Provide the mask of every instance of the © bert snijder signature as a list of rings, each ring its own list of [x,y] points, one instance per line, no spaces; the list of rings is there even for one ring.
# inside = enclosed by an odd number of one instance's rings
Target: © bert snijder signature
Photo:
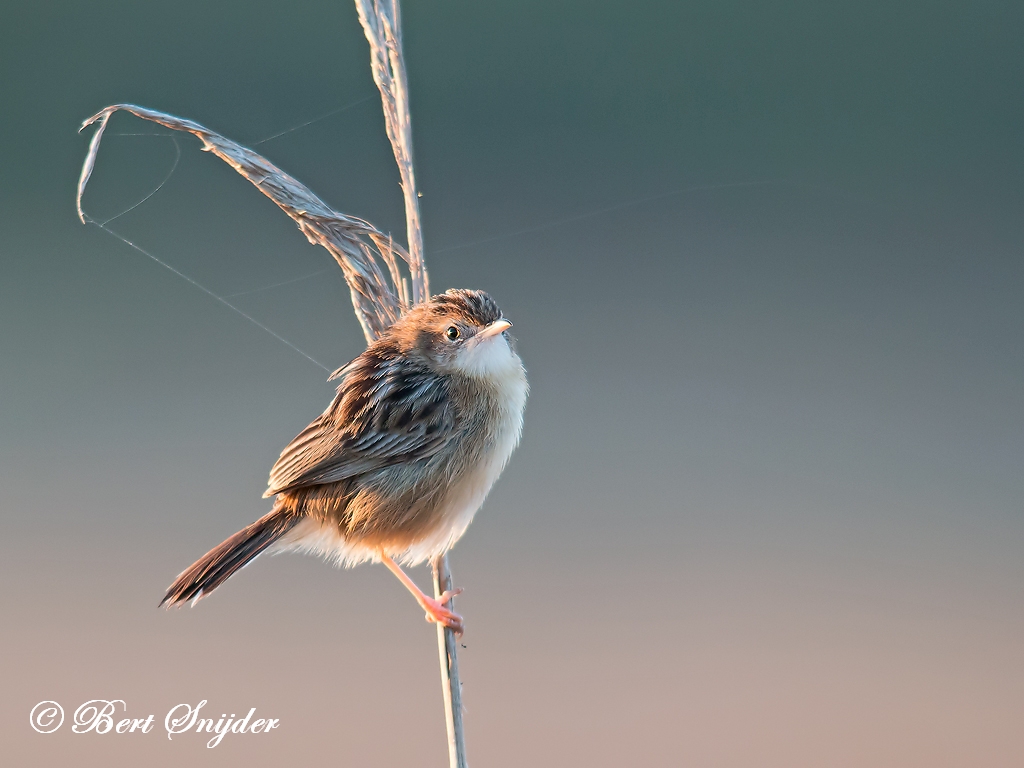
[[[207,742],[207,748],[216,747],[227,734],[246,734],[267,733],[280,726],[280,720],[273,718],[254,718],[256,709],[252,707],[244,718],[223,714],[219,718],[209,717],[200,717],[200,711],[208,702],[203,699],[194,707],[187,703],[179,704],[168,711],[163,721],[164,729],[169,740],[175,735],[190,732],[195,733],[214,734]],[[117,717],[119,705],[123,710],[122,715],[127,714],[127,706],[123,700],[97,700],[86,701],[76,709],[71,730],[77,734],[92,733],[101,734],[150,733],[154,728],[155,716],[151,714],[144,718]],[[59,729],[64,721],[64,710],[56,701],[41,701],[30,712],[30,722],[34,730],[40,733],[52,733]]]

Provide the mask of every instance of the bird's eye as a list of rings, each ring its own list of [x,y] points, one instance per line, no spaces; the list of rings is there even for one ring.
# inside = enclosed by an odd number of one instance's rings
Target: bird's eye
[[[449,341],[455,341],[460,338],[460,333],[459,329],[455,326],[451,326],[447,328],[445,333],[446,337]]]

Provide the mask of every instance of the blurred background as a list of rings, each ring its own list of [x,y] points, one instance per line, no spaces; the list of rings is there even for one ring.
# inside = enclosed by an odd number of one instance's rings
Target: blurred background
[[[1024,764],[1024,300],[1023,5],[1005,2],[484,2],[408,0],[404,25],[428,266],[435,291],[458,286],[490,290],[514,324],[533,388],[521,447],[451,559],[467,628],[462,653],[468,756],[475,766],[1016,766]],[[6,3],[0,14],[0,271],[0,611],[0,749],[10,765],[98,766],[447,765],[434,631],[397,580],[378,565],[342,572],[306,556],[262,558],[192,610],[158,611],[165,586],[199,555],[270,508],[260,494],[277,453],[333,396],[324,372],[269,335],[107,233],[76,221],[73,194],[89,136],[75,134],[80,122],[108,103],[131,102],[185,116],[257,149],[335,206],[405,238],[400,190],[354,9],[349,2],[98,2]],[[333,370],[364,347],[339,270],[267,198],[184,135],[180,161],[164,188],[109,227],[236,304]],[[168,175],[176,145],[156,125],[114,116],[84,206],[101,221],[135,204]],[[35,734],[27,714],[43,698],[74,708],[93,698],[126,700],[129,716],[156,715],[157,731],[147,735]],[[230,736],[212,750],[195,734],[168,741],[159,724],[173,705],[207,699],[209,711],[280,718],[280,729],[265,736]]]

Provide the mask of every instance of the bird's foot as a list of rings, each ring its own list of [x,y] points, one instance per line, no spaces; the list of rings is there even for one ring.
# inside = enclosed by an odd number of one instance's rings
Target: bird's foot
[[[452,598],[462,592],[462,588],[443,592],[438,598],[433,598],[424,593],[394,561],[385,551],[380,552],[381,561],[387,566],[415,597],[419,605],[425,610],[427,621],[441,624],[461,635],[463,631],[462,617],[445,607]]]
[[[439,623],[452,630],[458,635],[463,635],[463,618],[444,606],[455,596],[464,591],[460,588],[450,591],[446,591],[437,599],[423,595],[419,601],[426,613],[426,620],[430,622]]]

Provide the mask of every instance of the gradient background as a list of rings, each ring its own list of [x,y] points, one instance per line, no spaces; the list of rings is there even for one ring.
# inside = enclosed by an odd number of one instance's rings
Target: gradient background
[[[1024,763],[1024,258],[1024,7],[1018,2],[482,2],[409,0],[405,28],[428,263],[435,291],[459,285],[490,290],[513,321],[533,387],[522,446],[451,560],[468,626],[462,652],[469,761],[475,766],[1018,766]],[[333,391],[321,370],[201,292],[73,215],[74,186],[87,143],[77,124],[107,103],[130,101],[188,117],[248,144],[370,95],[354,108],[258,147],[336,207],[402,234],[401,197],[354,10],[348,3],[137,2],[5,3],[1,16],[0,430],[1,736],[5,765],[58,766],[445,765],[446,757],[434,632],[397,581],[380,566],[339,571],[298,555],[260,560],[195,609],[166,613],[155,606],[173,577],[205,551],[270,508],[260,497],[277,452],[326,405]],[[110,226],[221,294],[248,293],[331,265],[265,197],[184,136],[181,163],[160,194]],[[124,698],[133,717],[208,698],[210,711],[281,718],[272,736],[230,736],[213,751],[195,736],[34,734],[26,720],[35,702],[55,698],[69,711],[88,698]],[[235,298],[240,306],[332,368],[357,355],[363,344],[339,270]],[[113,136],[160,129],[122,115],[113,119],[85,205],[99,219],[129,207],[165,176],[175,154],[168,138]]]

